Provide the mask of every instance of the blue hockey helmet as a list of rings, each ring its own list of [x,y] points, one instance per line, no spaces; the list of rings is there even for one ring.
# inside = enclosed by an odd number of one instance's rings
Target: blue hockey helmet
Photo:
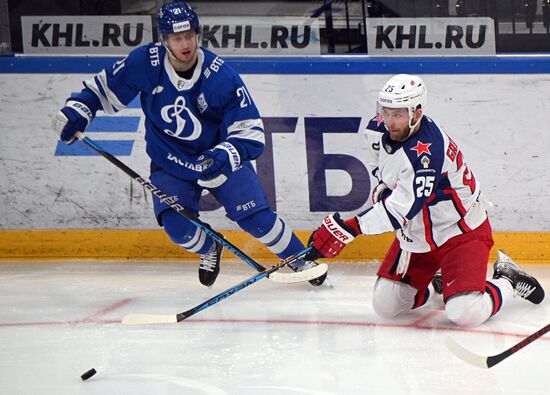
[[[200,22],[197,14],[186,2],[180,1],[175,1],[163,5],[158,12],[157,21],[157,26],[159,34],[163,35],[192,30],[200,33]]]

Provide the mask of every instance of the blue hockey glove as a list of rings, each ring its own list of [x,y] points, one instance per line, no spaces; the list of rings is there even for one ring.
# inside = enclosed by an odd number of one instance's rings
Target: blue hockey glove
[[[72,100],[69,100],[63,108],[54,115],[51,121],[51,126],[54,132],[60,135],[60,139],[68,144],[72,144],[75,140],[75,133],[78,131],[84,131],[91,121],[93,117],[93,114],[89,108],[84,104],[80,102]]]
[[[214,147],[214,148],[204,152],[202,155],[197,158],[196,165],[202,169],[198,184],[210,188],[214,188],[223,184],[231,173],[237,170],[241,166],[240,155],[236,148],[231,144],[227,142],[222,142]]]

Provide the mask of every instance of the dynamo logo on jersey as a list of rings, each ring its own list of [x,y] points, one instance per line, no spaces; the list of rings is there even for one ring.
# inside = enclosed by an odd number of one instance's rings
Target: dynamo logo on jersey
[[[164,129],[165,133],[180,140],[191,141],[198,139],[202,132],[202,126],[200,122],[196,117],[186,106],[185,98],[182,96],[178,96],[173,105],[168,105],[161,108],[161,116],[164,122],[171,124],[175,119],[176,130]],[[184,135],[184,131],[189,129],[187,120],[191,120],[192,124],[191,127],[192,129],[190,134],[186,136]]]
[[[93,137],[94,141],[109,152],[116,156],[131,156],[134,143],[135,140],[126,138],[116,139],[122,133],[136,133],[138,132],[142,117],[137,115],[118,115],[125,112],[123,111],[115,115],[96,116],[86,129],[86,133],[101,133],[102,136],[109,136],[109,139],[97,139]],[[55,156],[99,156],[99,154],[78,140],[69,145],[62,141],[58,141],[55,152]],[[126,107],[129,109],[141,109],[140,101],[138,96]]]

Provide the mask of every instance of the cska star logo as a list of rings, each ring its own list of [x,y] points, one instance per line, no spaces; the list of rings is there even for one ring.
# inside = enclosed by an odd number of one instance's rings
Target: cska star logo
[[[431,145],[431,143],[426,143],[426,144],[419,141],[417,141],[417,145],[416,146],[411,148],[410,150],[415,151],[416,151],[418,157],[424,153],[431,155],[429,148]]]

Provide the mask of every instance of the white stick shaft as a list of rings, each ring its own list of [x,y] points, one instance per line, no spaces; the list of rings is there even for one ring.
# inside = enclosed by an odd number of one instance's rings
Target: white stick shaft
[[[455,341],[450,337],[446,335],[445,342],[448,349],[456,356],[466,362],[470,364],[481,368],[488,369],[489,367],[487,363],[487,357],[484,357],[471,352],[463,347]]]
[[[177,319],[176,314],[129,314],[124,317],[121,321],[123,325],[137,325],[156,324],[160,324],[177,323]]]

